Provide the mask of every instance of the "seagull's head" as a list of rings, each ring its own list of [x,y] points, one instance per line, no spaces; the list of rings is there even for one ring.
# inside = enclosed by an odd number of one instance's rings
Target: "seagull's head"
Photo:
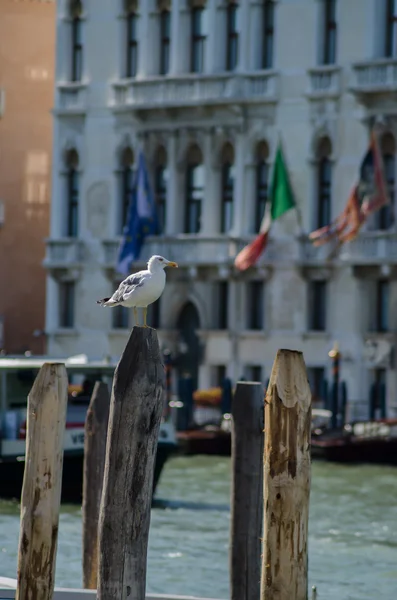
[[[153,255],[148,262],[148,270],[152,273],[162,270],[167,267],[171,267],[176,268],[178,267],[177,263],[168,260],[163,257],[158,255]]]

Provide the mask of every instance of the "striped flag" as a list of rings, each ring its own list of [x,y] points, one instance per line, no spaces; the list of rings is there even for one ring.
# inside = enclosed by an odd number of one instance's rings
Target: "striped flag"
[[[259,233],[252,242],[242,249],[235,259],[234,264],[238,270],[243,271],[249,268],[255,264],[267,246],[268,237],[272,222],[280,217],[289,210],[296,206],[293,191],[289,179],[286,165],[282,149],[280,142],[276,154],[269,196],[260,228]]]
[[[315,246],[319,246],[334,240],[338,240],[338,246],[354,239],[369,216],[390,202],[384,172],[383,160],[376,135],[373,130],[369,146],[360,166],[358,182],[353,187],[343,212],[332,222],[328,225],[314,231],[308,236]]]

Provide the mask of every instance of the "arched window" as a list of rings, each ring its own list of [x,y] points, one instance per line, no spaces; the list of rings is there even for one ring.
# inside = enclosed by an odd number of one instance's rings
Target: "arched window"
[[[198,146],[194,145],[189,149],[187,157],[186,182],[186,198],[185,221],[185,233],[196,233],[200,232],[201,222],[202,203],[204,194],[205,176],[202,154]]]
[[[222,178],[221,201],[221,233],[226,233],[230,231],[233,225],[233,211],[234,189],[235,174],[234,167],[234,150],[231,144],[227,142],[222,151]]]
[[[205,46],[207,34],[207,13],[204,1],[197,0],[190,3],[192,7],[191,12],[191,72],[196,73],[201,73],[204,71],[205,63]]]
[[[315,228],[320,228],[329,224],[331,219],[332,182],[332,161],[331,163],[332,147],[329,138],[325,137],[320,140],[318,144],[317,151],[317,195],[316,218]]]
[[[70,4],[71,32],[71,80],[76,82],[81,81],[82,77],[83,63],[83,53],[82,30],[82,21],[81,17],[83,12],[82,4],[80,0],[72,0]]]
[[[123,229],[127,222],[129,207],[133,195],[134,173],[133,169],[134,159],[134,154],[131,148],[127,146],[124,150],[121,157],[121,170],[120,193],[120,205],[119,232],[122,233]]]
[[[125,76],[128,78],[136,77],[138,65],[138,25],[137,4],[137,0],[125,0],[126,37],[126,71]]]
[[[232,71],[236,69],[238,63],[239,41],[239,5],[235,0],[230,0],[227,9],[227,37],[226,41],[227,45],[226,50],[226,68],[228,71]]]
[[[268,159],[269,153],[267,144],[264,142],[260,142],[257,147],[256,156],[256,189],[255,210],[254,231],[258,232],[264,215],[266,203],[268,199],[268,182],[269,172]]]
[[[66,231],[67,237],[78,237],[78,222],[79,200],[79,174],[78,170],[79,162],[79,158],[76,150],[73,149],[68,152],[66,157],[67,177],[67,200]]]
[[[170,55],[171,33],[171,4],[169,0],[160,0],[158,3],[158,7],[160,11],[160,54],[159,58],[160,70],[160,74],[164,75],[169,72],[170,64]]]
[[[376,214],[377,220],[377,229],[383,230],[387,230],[393,225],[394,221],[395,186],[396,164],[396,150],[394,137],[389,132],[383,136],[381,143],[381,148],[384,166],[384,174],[386,179],[388,195],[390,200],[390,204],[381,208]]]
[[[166,222],[166,213],[167,191],[168,178],[167,157],[165,149],[161,146],[157,151],[155,161],[155,195],[157,212],[158,222],[158,233],[164,233]]]
[[[264,0],[263,5],[263,30],[262,53],[262,69],[271,69],[273,65],[274,37],[274,0]]]

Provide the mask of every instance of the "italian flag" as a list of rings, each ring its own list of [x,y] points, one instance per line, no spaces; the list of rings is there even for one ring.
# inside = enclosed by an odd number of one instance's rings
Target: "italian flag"
[[[234,264],[237,269],[241,271],[245,271],[256,263],[260,256],[266,248],[268,237],[272,222],[280,217],[292,208],[296,207],[294,196],[289,179],[281,145],[279,142],[276,154],[269,194],[264,214],[258,235],[251,243],[241,250],[235,259]]]

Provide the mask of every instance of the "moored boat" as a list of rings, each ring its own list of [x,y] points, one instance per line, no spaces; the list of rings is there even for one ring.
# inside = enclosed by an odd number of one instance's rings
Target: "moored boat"
[[[64,441],[64,454],[62,484],[62,502],[81,502],[82,496],[85,419],[91,393],[84,394],[93,387],[87,384],[100,380],[107,382],[110,392],[114,372],[116,365],[110,361],[90,361],[83,355],[76,357],[69,357],[65,359],[54,359],[50,357],[36,357],[32,358],[10,357],[0,359],[0,498],[20,498],[21,494],[25,461],[27,395],[38,371],[45,362],[61,362],[65,364],[70,382]],[[160,427],[154,474],[153,493],[155,492],[162,470],[167,460],[177,450],[177,444],[174,427],[170,416],[165,409]],[[83,382],[83,386],[72,383],[75,378]]]

